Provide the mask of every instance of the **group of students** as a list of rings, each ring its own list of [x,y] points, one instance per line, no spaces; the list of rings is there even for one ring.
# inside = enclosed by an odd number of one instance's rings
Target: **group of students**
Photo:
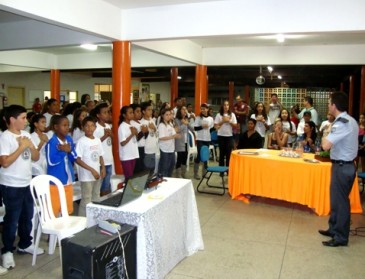
[[[30,120],[30,134],[24,130],[27,123],[25,107],[12,105],[3,110],[2,125],[3,132],[0,137],[0,188],[5,210],[2,238],[4,246],[1,250],[4,268],[0,268],[0,274],[5,273],[8,268],[15,267],[13,256],[15,236],[17,229],[19,234],[18,253],[34,253],[31,234],[34,205],[29,188],[29,183],[32,177],[32,166],[36,165],[46,173],[57,177],[64,185],[69,214],[73,211],[73,189],[72,184],[75,180],[74,165],[77,164],[77,177],[81,184],[82,197],[79,208],[79,215],[86,216],[86,204],[110,191],[110,178],[113,166],[112,140],[118,140],[119,156],[126,180],[141,170],[148,169],[170,178],[175,168],[175,176],[185,178],[186,174],[187,153],[189,141],[196,140],[198,154],[194,162],[194,178],[199,180],[200,156],[201,147],[211,145],[211,132],[216,131],[218,136],[219,156],[219,166],[229,166],[230,155],[234,147],[234,130],[239,124],[235,115],[231,110],[228,101],[224,101],[215,117],[209,113],[210,105],[203,103],[200,108],[200,114],[196,115],[177,99],[178,106],[171,108],[167,102],[162,106],[158,119],[154,118],[152,102],[123,106],[120,110],[120,115],[117,139],[114,139],[110,123],[111,118],[109,105],[105,103],[98,104],[92,110],[87,112],[81,108],[74,111],[72,116],[57,114],[57,102],[50,101],[50,114],[34,114]],[[270,129],[271,123],[262,103],[256,103],[254,110],[247,122],[247,130],[240,134],[237,148],[263,148],[266,130]],[[268,148],[279,149],[285,146],[294,144],[297,135],[296,124],[291,121],[289,110],[281,108],[272,130],[268,138]],[[316,125],[307,118],[311,110],[303,110],[299,115],[304,123],[302,145],[312,148],[315,140]],[[56,216],[60,211],[60,205],[56,186],[50,185],[53,210]],[[328,124],[321,126],[320,130],[326,131],[333,120],[329,114]],[[201,169],[203,176],[206,168],[206,161]],[[43,249],[38,248],[37,254],[45,253]],[[195,138],[188,137],[191,131]]]
[[[327,120],[322,122],[320,127],[318,121],[318,113],[313,107],[313,99],[309,96],[304,97],[303,104],[304,108],[300,112],[296,105],[289,110],[283,107],[278,101],[277,94],[271,94],[271,102],[268,106],[269,111],[267,114],[265,105],[261,102],[257,102],[254,107],[253,112],[247,122],[247,131],[240,135],[240,139],[237,148],[263,148],[265,143],[266,135],[267,137],[267,149],[281,149],[285,147],[303,148],[303,152],[316,152],[316,149],[320,148],[320,138],[327,136],[330,131],[331,125],[334,120],[334,116],[328,113]]]
[[[26,109],[18,105],[11,105],[3,110],[1,120],[3,120],[1,127],[3,131],[0,137],[0,188],[2,199],[5,209],[2,238],[3,246],[1,250],[2,258],[2,268],[0,268],[0,274],[6,273],[7,269],[15,267],[13,253],[15,249],[14,244],[16,232],[18,230],[19,239],[17,253],[43,254],[44,250],[40,248],[36,251],[32,243],[31,231],[34,206],[29,185],[36,168],[41,173],[45,173],[55,176],[64,184],[68,213],[73,213],[73,189],[72,184],[75,180],[74,163],[77,164],[78,179],[81,183],[82,198],[79,207],[79,215],[86,216],[86,204],[100,197],[101,192],[110,190],[110,179],[113,161],[111,128],[109,124],[109,106],[105,104],[98,104],[93,111],[81,121],[82,134],[76,145],[69,133],[69,120],[65,115],[53,114],[47,127],[47,115],[34,114],[30,120],[30,133],[25,130],[27,124]],[[50,185],[50,191],[53,211],[56,217],[60,212],[61,207],[56,185]]]

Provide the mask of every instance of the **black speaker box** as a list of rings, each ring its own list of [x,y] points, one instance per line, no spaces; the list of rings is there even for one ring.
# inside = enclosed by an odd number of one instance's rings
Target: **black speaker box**
[[[124,224],[120,224],[121,228],[120,233],[124,248],[124,257],[123,250],[118,234],[109,235],[111,234],[102,233],[98,226],[93,226],[78,233],[71,237],[61,240],[62,253],[63,279],[116,279],[127,278],[126,271],[130,279],[136,278],[136,235],[137,227]]]

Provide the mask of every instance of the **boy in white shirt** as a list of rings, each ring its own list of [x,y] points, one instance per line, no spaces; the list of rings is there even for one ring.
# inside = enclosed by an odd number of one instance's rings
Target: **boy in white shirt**
[[[112,146],[113,134],[111,129],[111,125],[107,123],[110,121],[109,105],[106,103],[100,103],[92,110],[91,114],[98,120],[96,124],[96,128],[94,132],[94,136],[100,139],[101,141],[104,152],[103,158],[106,172],[105,176],[102,180],[100,191],[101,196],[105,195],[111,192],[110,178],[111,178],[114,160],[112,150]]]
[[[86,216],[86,205],[93,200],[97,200],[100,196],[100,191],[101,181],[100,179],[105,177],[105,169],[103,157],[104,152],[102,146],[100,139],[94,136],[94,133],[96,126],[94,118],[89,116],[84,118],[82,122],[82,127],[86,135],[80,138],[76,147],[77,158],[76,163],[80,166],[78,169],[78,177],[81,184],[81,201],[79,207],[79,216]]]
[[[26,109],[18,105],[12,105],[4,109],[2,121],[6,122],[8,129],[1,135],[0,142],[0,163],[2,167],[0,169],[0,184],[2,197],[5,208],[4,224],[2,234],[2,241],[4,246],[1,250],[2,256],[2,263],[5,268],[14,268],[15,264],[13,256],[14,244],[17,230],[19,238],[18,247],[18,253],[29,253],[33,254],[34,248],[31,235],[34,206],[29,184],[32,178],[31,169],[31,160],[36,161],[39,159],[39,152],[32,141],[29,133],[23,130],[26,124]],[[38,255],[44,253],[43,249],[39,248],[36,252]],[[8,271],[1,267],[0,274],[4,274]]]

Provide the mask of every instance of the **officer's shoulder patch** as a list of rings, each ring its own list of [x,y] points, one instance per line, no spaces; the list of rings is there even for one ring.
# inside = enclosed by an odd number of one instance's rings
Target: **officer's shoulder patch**
[[[350,121],[348,119],[340,117],[339,119],[338,117],[338,121],[342,122],[343,123],[347,123]]]

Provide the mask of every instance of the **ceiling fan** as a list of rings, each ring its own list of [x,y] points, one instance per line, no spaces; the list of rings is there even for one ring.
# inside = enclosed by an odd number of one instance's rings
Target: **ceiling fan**
[[[256,77],[256,83],[259,85],[263,85],[265,83],[265,79],[263,75],[262,74],[262,68],[260,65],[260,75]]]

